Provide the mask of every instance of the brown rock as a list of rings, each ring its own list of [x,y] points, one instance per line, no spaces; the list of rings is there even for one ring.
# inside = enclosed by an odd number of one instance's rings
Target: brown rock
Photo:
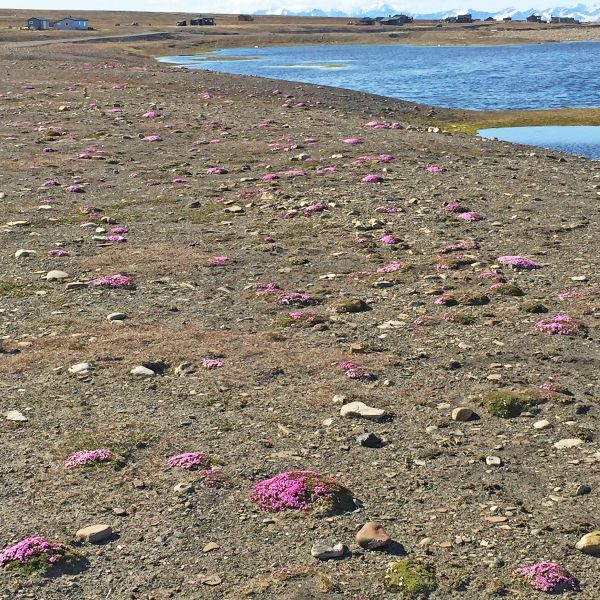
[[[464,422],[470,420],[473,416],[473,411],[466,407],[456,407],[452,412],[452,420],[457,421]]]
[[[389,535],[385,531],[381,524],[377,522],[367,522],[359,531],[356,536],[356,541],[362,548],[369,549],[376,549],[385,546],[390,543],[391,539]]]
[[[99,524],[97,525],[92,525],[81,529],[76,532],[76,539],[79,541],[83,541],[93,543],[98,543],[109,538],[112,534],[112,529],[109,525]]]

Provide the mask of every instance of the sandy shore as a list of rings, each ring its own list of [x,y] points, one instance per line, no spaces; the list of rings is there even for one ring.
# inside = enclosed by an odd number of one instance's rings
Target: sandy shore
[[[513,575],[514,569],[542,561],[559,562],[580,581],[582,600],[600,596],[597,558],[574,549],[580,538],[597,527],[599,477],[598,210],[600,171],[597,163],[573,156],[478,139],[461,133],[427,131],[432,126],[473,122],[467,111],[445,111],[350,91],[168,68],[142,55],[158,52],[154,44],[114,42],[0,49],[0,135],[1,183],[0,321],[2,329],[0,416],[18,410],[23,420],[1,419],[0,500],[2,508],[1,549],[33,535],[68,544],[84,557],[72,574],[34,580],[10,571],[0,573],[1,600],[191,599],[376,600],[401,597],[389,590],[388,565],[407,558],[426,569],[430,599],[532,598]],[[300,498],[310,510],[264,511],[251,499],[256,484],[289,470],[309,470],[335,478],[357,501],[322,516],[310,493]],[[395,542],[378,551],[360,548],[354,535],[368,521],[379,521]],[[110,449],[113,461],[90,468],[65,468],[65,461],[74,451]],[[191,471],[170,466],[169,457],[196,451],[205,452],[213,468]],[[73,541],[78,528],[95,524],[109,524],[114,534],[100,545]],[[343,417],[339,409],[355,400],[386,412],[380,420]],[[342,559],[319,561],[310,554],[318,540],[346,545]],[[506,265],[499,257],[524,256],[540,268],[521,270]],[[468,422],[452,418],[458,406],[474,411]],[[366,432],[380,440],[368,448],[356,439]],[[558,314],[570,318],[561,329],[550,325]],[[146,377],[130,372],[144,365]]]

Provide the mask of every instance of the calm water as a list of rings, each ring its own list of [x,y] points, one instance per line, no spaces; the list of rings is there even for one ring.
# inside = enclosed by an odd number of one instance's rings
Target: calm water
[[[600,127],[586,126],[540,126],[535,127],[490,128],[478,131],[478,135],[487,138],[495,138],[504,141],[549,148],[580,155],[595,159],[600,161]]]
[[[228,49],[204,56],[163,57],[158,60],[192,68],[246,75],[251,75],[359,90],[436,106],[485,110],[496,109],[544,109],[568,107],[600,107],[600,42],[551,44],[457,47],[423,47],[402,45],[316,46]]]

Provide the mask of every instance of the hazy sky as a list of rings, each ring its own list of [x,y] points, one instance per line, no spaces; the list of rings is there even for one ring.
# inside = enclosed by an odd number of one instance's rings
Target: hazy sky
[[[335,8],[349,12],[372,8],[385,4],[404,12],[436,12],[453,9],[477,9],[491,12],[509,7],[521,9],[536,8],[541,9],[559,6],[574,6],[578,0],[399,0],[262,0],[216,0],[200,2],[192,0],[96,0],[92,2],[88,0],[0,0],[0,8],[30,8],[41,14],[45,10],[64,10],[73,13],[83,10],[123,10],[208,13],[238,13],[270,8],[285,8],[296,11],[320,8],[325,10]],[[581,1],[589,5],[598,3]]]

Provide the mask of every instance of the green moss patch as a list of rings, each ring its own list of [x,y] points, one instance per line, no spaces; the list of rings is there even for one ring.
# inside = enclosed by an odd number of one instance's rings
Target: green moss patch
[[[417,559],[402,559],[391,566],[387,571],[385,576],[384,585],[385,589],[389,592],[402,594],[402,598],[409,599],[425,598],[437,589],[438,585],[434,569],[430,564]]]

